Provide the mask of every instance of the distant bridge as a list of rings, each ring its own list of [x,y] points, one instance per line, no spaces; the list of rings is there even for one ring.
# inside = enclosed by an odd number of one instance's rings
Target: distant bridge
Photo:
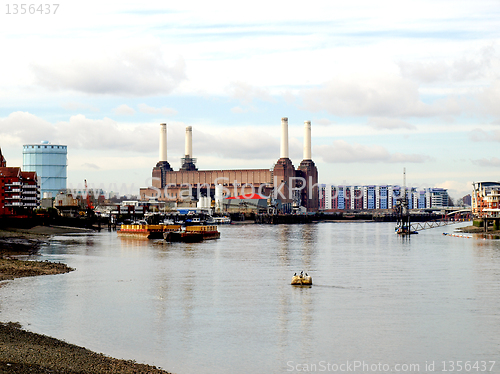
[[[424,222],[420,222],[411,224],[411,231],[418,231],[455,224],[470,221],[472,216],[472,212],[470,208],[465,208],[446,213],[442,219],[435,220]]]

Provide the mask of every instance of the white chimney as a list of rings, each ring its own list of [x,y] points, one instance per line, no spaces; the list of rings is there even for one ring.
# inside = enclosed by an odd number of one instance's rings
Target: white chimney
[[[281,141],[280,158],[289,158],[288,151],[288,118],[284,116],[281,120]]]
[[[303,159],[305,160],[311,160],[311,122],[309,121],[305,121],[304,124],[304,138]]]
[[[164,123],[160,124],[160,129],[159,148],[159,161],[167,161],[167,132],[166,125],[167,124]]]
[[[192,126],[188,126],[186,127],[185,146],[185,157],[188,158],[192,158]]]

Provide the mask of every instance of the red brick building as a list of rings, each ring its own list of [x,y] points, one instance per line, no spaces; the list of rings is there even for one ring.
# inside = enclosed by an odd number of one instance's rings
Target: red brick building
[[[40,206],[40,186],[36,172],[23,172],[20,167],[7,167],[6,162],[0,151],[0,218],[22,218],[31,216],[34,208]]]

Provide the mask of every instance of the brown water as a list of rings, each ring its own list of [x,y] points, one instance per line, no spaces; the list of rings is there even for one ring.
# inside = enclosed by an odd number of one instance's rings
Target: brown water
[[[320,223],[308,225],[266,225],[220,226],[221,240],[190,244],[117,238],[116,233],[56,237],[42,251],[42,259],[64,262],[78,270],[69,274],[15,280],[0,288],[0,321],[18,321],[29,330],[46,334],[115,357],[149,363],[177,373],[280,373],[309,371],[324,372],[438,372],[451,371],[451,364],[463,366],[462,372],[500,372],[498,359],[500,355],[500,241],[443,236],[442,231],[451,232],[451,227],[424,231],[408,240],[394,235],[394,225],[389,223]],[[308,288],[289,286],[293,273],[303,270],[313,276],[314,286]]]

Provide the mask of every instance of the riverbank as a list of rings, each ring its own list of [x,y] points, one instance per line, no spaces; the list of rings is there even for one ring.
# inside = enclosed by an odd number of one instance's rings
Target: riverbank
[[[16,373],[23,374],[54,373],[58,374],[137,373],[167,374],[169,373],[156,367],[143,364],[138,364],[133,361],[116,359],[47,336],[25,331],[19,323],[8,322],[4,323],[0,322],[0,373]],[[12,256],[36,253],[41,243],[47,241],[50,235],[75,232],[73,228],[39,226],[31,229],[0,230],[0,287],[5,283],[1,281],[30,276],[63,274],[75,270],[65,264],[45,261],[26,261],[17,259]]]
[[[23,331],[19,323],[0,323],[0,373],[19,373],[42,374],[51,373],[63,374],[131,373],[141,373],[162,374],[169,373],[156,367],[144,364],[139,364],[129,360],[121,360],[108,357],[91,351],[85,348],[76,346],[44,335]]]
[[[492,230],[491,228],[486,232],[485,233],[484,227],[468,226],[467,227],[463,227],[456,229],[456,231],[466,233],[488,234],[496,235],[500,235],[500,230]]]

